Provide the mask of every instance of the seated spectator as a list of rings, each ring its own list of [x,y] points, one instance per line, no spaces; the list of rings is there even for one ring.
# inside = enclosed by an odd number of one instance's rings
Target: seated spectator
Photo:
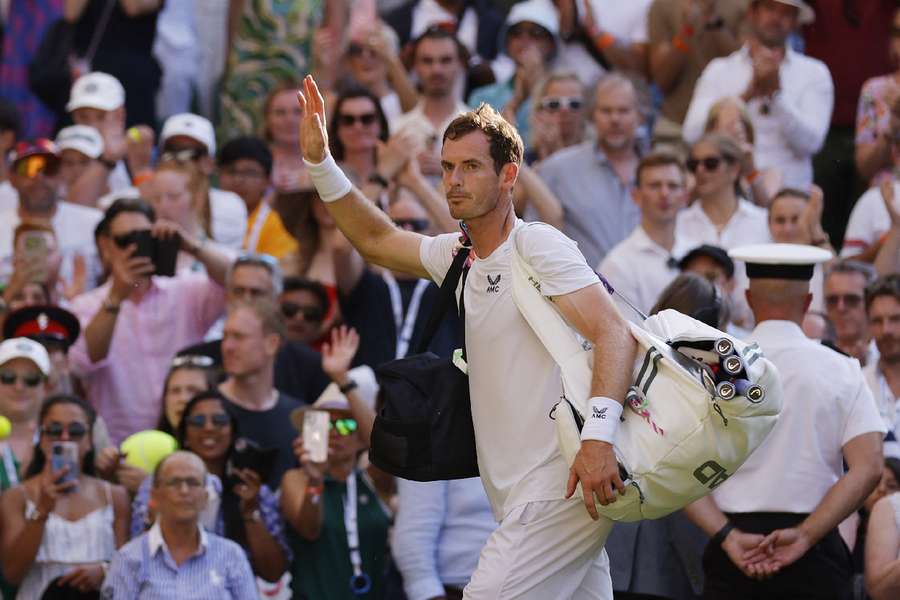
[[[769,206],[774,195],[782,186],[783,177],[779,168],[774,165],[764,169],[757,169],[754,151],[756,135],[746,103],[738,97],[726,97],[714,103],[710,109],[704,129],[704,133],[721,133],[732,137],[738,144],[742,152],[741,165],[741,187],[747,197],[756,205],[765,208]]]
[[[390,121],[392,134],[405,135],[416,148],[420,171],[427,177],[434,179],[441,175],[440,155],[444,131],[454,117],[469,109],[458,97],[458,84],[467,64],[468,54],[465,48],[454,35],[439,27],[431,27],[423,32],[411,45],[412,71],[419,83],[421,95],[417,105],[405,113]]]
[[[649,71],[653,81],[662,93],[663,98],[659,116],[655,120],[653,132],[653,147],[663,145],[675,152],[684,151],[681,125],[685,118],[696,83],[707,64],[714,59],[728,55],[738,49],[740,25],[746,13],[746,3],[742,0],[728,0],[724,2],[705,2],[701,0],[654,0],[650,5],[647,21],[649,48]]]
[[[103,139],[96,128],[85,125],[72,125],[59,131],[55,140],[59,152],[60,162],[60,196],[65,200],[70,187],[78,185],[78,180],[94,161],[100,160],[104,150]]]
[[[21,128],[21,120],[16,106],[7,100],[0,100],[0,156],[7,157],[17,143]],[[16,208],[18,204],[18,195],[9,180],[9,166],[6,160],[1,160],[0,165],[0,212]]]
[[[236,468],[233,463],[236,455],[235,442],[240,438],[239,427],[234,417],[225,408],[226,401],[216,390],[202,391],[192,397],[184,408],[184,416],[178,422],[177,433],[178,447],[196,454],[204,462],[207,472],[206,487],[209,493],[207,507],[201,515],[201,524],[207,531],[234,541],[244,548],[255,573],[267,581],[277,581],[290,563],[290,554],[283,536],[284,525],[279,512],[277,498],[269,487],[261,482],[259,473],[247,468]],[[151,481],[148,477],[141,485],[132,504],[130,538],[136,537],[151,527],[156,518],[156,512],[150,504]]]
[[[230,260],[211,245],[206,245],[171,223],[157,222],[153,209],[145,201],[121,199],[113,203],[104,217],[108,238],[101,238],[105,254],[110,261],[112,274],[104,285],[74,299],[71,308],[81,322],[84,333],[72,348],[70,355],[73,371],[80,376],[91,400],[108,421],[112,441],[117,445],[129,434],[154,427],[159,417],[162,386],[173,355],[177,349],[199,341],[223,311],[225,298],[222,286]],[[150,232],[154,239],[165,239],[178,234],[181,249],[185,249],[202,262],[208,275],[191,273],[174,277],[155,276],[155,265],[149,257],[136,255],[137,246],[132,238],[142,232]]]
[[[127,164],[128,140],[125,130],[125,91],[118,79],[104,72],[93,72],[75,79],[66,108],[75,124],[93,127],[100,133],[103,141],[103,151],[98,160],[92,162],[67,189],[67,201],[96,208],[99,198],[110,192],[120,192],[131,186],[131,173],[138,173],[150,164]]]
[[[67,394],[71,395],[80,390],[80,386],[71,371],[68,356],[69,349],[80,336],[80,325],[76,316],[64,309],[44,303],[26,305],[11,312],[3,322],[3,339],[26,337],[38,342],[47,351],[52,368],[48,376],[49,394]]]
[[[92,232],[103,216],[95,209],[61,201],[59,194],[59,155],[56,146],[48,140],[37,140],[32,142],[20,142],[12,156],[10,180],[19,197],[19,207],[0,213],[0,279],[8,280],[13,272],[14,238],[15,229],[22,223],[39,224],[53,228],[62,260],[60,274],[65,283],[72,283],[79,268],[78,261],[83,260],[87,275],[98,271],[96,253]],[[94,281],[90,281],[86,284],[91,287]]]
[[[39,423],[38,415],[42,404],[48,393],[48,378],[51,372],[50,359],[45,349],[39,343],[23,338],[9,338],[0,344],[0,414],[8,419],[12,428],[0,447],[2,458],[0,462],[0,492],[20,484],[22,474],[27,471],[32,459],[34,440],[38,433]]]
[[[190,452],[178,451],[166,457],[155,468],[151,495],[159,517],[149,531],[130,541],[114,555],[103,585],[103,598],[128,600],[141,597],[169,597],[179,582],[190,581],[191,596],[200,600],[241,599],[257,597],[256,583],[244,550],[236,543],[204,530],[200,523],[200,516],[207,504],[208,496],[204,483],[207,473],[203,460]]]
[[[335,332],[333,347],[323,357],[325,368],[334,382],[310,408],[329,412],[331,422],[326,463],[313,463],[303,445],[302,431],[292,445],[300,467],[285,472],[280,501],[282,514],[290,525],[289,536],[294,553],[292,586],[295,597],[324,598],[346,598],[365,595],[377,599],[383,595],[387,535],[390,513],[380,499],[375,485],[359,467],[359,455],[366,448],[374,417],[374,403],[377,386],[371,371],[364,377],[361,371],[347,373],[355,351],[353,335],[346,331]],[[298,428],[302,429],[304,408],[292,417]],[[358,553],[351,553],[352,539],[358,539]],[[345,523],[357,524],[357,532],[347,528]]]
[[[234,414],[242,435],[263,447],[278,449],[271,475],[263,482],[276,491],[285,472],[296,465],[290,446],[296,434],[289,420],[290,413],[301,405],[300,401],[274,388],[274,371],[275,359],[284,337],[284,325],[274,304],[263,300],[257,302],[230,304],[221,346],[224,370],[228,377],[218,388],[228,401],[227,408]]]
[[[876,187],[883,181],[889,181],[893,179],[891,171],[899,159],[897,143],[900,132],[900,87],[897,80],[900,70],[900,38],[891,34],[890,44],[887,50],[893,66],[897,71],[869,79],[863,85],[859,93],[856,120],[855,153],[855,165],[860,178]],[[892,28],[900,27],[900,9],[893,11]]]
[[[684,255],[687,249],[680,244],[675,232],[676,216],[686,203],[686,175],[683,164],[672,154],[652,153],[642,158],[637,168],[637,183],[632,192],[632,199],[641,211],[641,222],[627,238],[612,248],[597,269],[618,293],[614,298],[623,316],[638,323],[644,320],[622,300],[619,293],[645,315],[655,303],[662,291],[679,273],[677,259]]]
[[[558,150],[579,144],[583,139],[585,131],[585,88],[574,72],[560,70],[549,73],[535,88],[531,102],[531,143],[526,155],[526,162],[533,165],[542,161]]]
[[[874,270],[868,265],[850,260],[840,260],[832,264],[825,274],[824,283],[824,295],[826,312],[836,331],[836,349],[845,354],[858,359],[862,367],[877,363],[879,359],[877,347],[871,336],[868,325],[864,301],[866,288],[875,278]]]
[[[325,288],[318,282],[298,277],[286,277],[284,283],[284,288],[279,297],[281,313],[285,320],[286,336],[289,341],[309,344],[321,338],[323,334],[322,324],[329,307],[329,300]]]
[[[507,16],[502,39],[506,55],[515,63],[515,71],[513,75],[472,91],[467,102],[471,107],[477,107],[483,102],[493,106],[508,121],[516,126],[526,146],[530,148],[529,117],[531,110],[530,97],[537,83],[543,79],[550,68],[559,49],[559,17],[551,0],[527,0],[514,5]]]
[[[227,143],[220,149],[217,161],[221,185],[224,190],[236,193],[244,202],[248,215],[242,246],[247,252],[268,254],[279,259],[297,250],[297,242],[285,228],[280,216],[271,207],[266,196],[272,169],[272,156],[262,139],[247,136],[233,139]]]
[[[900,594],[900,583],[893,575],[900,566],[900,494],[895,492],[884,497],[875,504],[869,520],[865,552],[865,589],[873,600],[890,600]]]
[[[884,443],[884,455],[900,458],[900,407],[897,400],[900,395],[900,274],[895,273],[876,279],[865,288],[865,314],[869,331],[878,351],[878,359],[868,363],[863,370],[866,381],[884,420],[888,433]]]
[[[190,113],[182,113],[170,117],[165,121],[160,135],[161,159],[164,163],[166,158],[173,158],[181,162],[192,162],[207,179],[213,174],[215,168],[214,159],[216,152],[215,133],[211,122],[202,116]],[[206,180],[201,192],[204,196],[201,203],[207,207],[208,213],[204,219],[204,224],[212,238],[221,244],[230,248],[238,249],[242,247],[247,225],[247,209],[240,196],[232,192],[213,187]]]
[[[39,418],[40,434],[34,449],[34,455],[21,485],[0,495],[0,514],[4,525],[1,532],[3,572],[7,580],[19,586],[18,598],[39,598],[47,590],[57,588],[74,589],[82,592],[99,590],[108,562],[117,548],[126,541],[129,513],[126,490],[94,477],[94,451],[91,435],[95,414],[88,404],[78,397],[61,395],[47,398],[41,408]],[[60,442],[77,446],[76,466],[57,467],[58,461],[49,459]]]
[[[812,182],[812,157],[822,146],[830,123],[834,99],[834,88],[828,68],[820,61],[795,52],[787,43],[788,37],[801,24],[809,22],[815,17],[812,10],[803,0],[752,0],[747,19],[750,30],[749,38],[742,48],[725,57],[713,59],[702,72],[695,88],[683,126],[684,139],[691,145],[700,138],[711,107],[718,99],[738,93],[747,105],[756,132],[755,163],[758,170],[778,166],[784,177],[784,185],[805,190]]]
[[[378,144],[388,141],[389,131],[388,124],[377,97],[365,88],[355,87],[341,91],[334,104],[333,118],[329,124],[328,136],[331,154],[355,184],[362,187],[377,175],[376,166]]]
[[[631,81],[617,74],[609,74],[599,81],[594,92],[593,122],[598,138],[559,151],[540,164],[537,172],[561,203],[564,211],[564,233],[577,242],[589,265],[598,265],[609,250],[627,236],[640,221],[639,210],[629,196],[633,185],[639,158],[636,134],[641,119],[637,109],[637,94]]]

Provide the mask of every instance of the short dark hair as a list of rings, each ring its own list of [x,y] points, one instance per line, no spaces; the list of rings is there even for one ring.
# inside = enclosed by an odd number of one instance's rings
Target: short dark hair
[[[811,198],[809,192],[797,188],[785,187],[779,190],[774,196],[770,204],[770,205],[780,198],[785,197],[798,197],[807,201]]]
[[[679,262],[678,267],[682,272],[689,267],[691,262],[695,259],[702,256],[708,257],[724,269],[726,275],[729,279],[733,277],[735,272],[735,266],[734,262],[723,248],[717,246],[706,244],[702,244],[689,251]]]
[[[721,297],[715,285],[702,276],[689,272],[679,274],[661,293],[656,303],[650,311],[651,316],[665,309],[673,309],[716,328],[723,327],[729,320],[729,312],[726,304]]]
[[[100,236],[109,234],[111,224],[118,215],[131,212],[141,214],[148,218],[151,223],[155,222],[156,218],[155,212],[152,206],[146,201],[141,198],[119,198],[112,203],[106,211],[103,217],[95,229],[95,239]]]
[[[831,266],[825,273],[826,281],[832,274],[839,273],[856,273],[863,277],[864,281],[864,286],[866,286],[876,279],[877,273],[872,265],[857,260],[849,259],[839,259],[831,265]]]
[[[4,99],[0,99],[0,132],[5,131],[12,131],[17,141],[21,135],[21,119],[20,114],[14,104]]]
[[[495,172],[499,174],[503,166],[509,163],[521,165],[524,153],[524,145],[522,139],[514,126],[508,122],[491,106],[482,102],[477,109],[459,115],[448,125],[443,137],[443,144],[447,139],[456,140],[472,132],[480,131],[488,138],[491,156],[494,163]]]
[[[673,153],[662,150],[658,150],[650,153],[641,158],[636,170],[636,181],[638,186],[640,186],[643,171],[650,168],[665,166],[676,166],[684,179],[685,175],[685,164]]]
[[[869,312],[871,304],[876,298],[884,296],[889,296],[900,302],[900,273],[893,273],[878,278],[870,283],[866,288],[864,295],[866,312]]]
[[[265,142],[260,137],[250,136],[241,136],[227,141],[218,152],[217,163],[219,167],[227,166],[241,159],[251,160],[261,165],[267,176],[271,175],[273,162],[272,154]]]
[[[345,154],[345,149],[338,135],[338,130],[341,112],[344,103],[349,100],[359,98],[367,98],[372,102],[380,128],[378,138],[383,142],[387,142],[390,133],[389,126],[378,97],[372,91],[365,87],[357,84],[350,84],[341,89],[335,103],[331,121],[328,126],[329,148],[332,155],[336,161],[343,161]]]
[[[453,42],[457,50],[457,57],[463,66],[467,65],[469,61],[469,51],[454,34],[445,28],[438,25],[433,25],[428,28],[412,42],[411,51],[411,56],[414,63],[419,45],[422,41],[429,40],[449,40]]]
[[[325,287],[318,281],[305,278],[292,276],[284,279],[283,292],[302,291],[307,291],[314,295],[322,309],[327,311],[330,303]]]

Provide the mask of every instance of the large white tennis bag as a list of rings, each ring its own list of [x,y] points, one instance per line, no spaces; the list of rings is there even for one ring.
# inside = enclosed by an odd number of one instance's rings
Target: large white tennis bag
[[[750,345],[674,310],[665,310],[647,319],[643,328],[631,323],[631,331],[639,346],[632,381],[614,445],[617,458],[627,474],[625,494],[607,506],[596,504],[598,512],[613,520],[630,521],[662,517],[705,495],[732,475],[760,444],[774,426],[782,406],[782,392],[778,372],[755,344]],[[552,413],[557,425],[562,454],[570,466],[580,447],[580,424],[588,412],[593,352],[590,345],[573,330],[549,300],[540,293],[540,281],[520,255],[513,240],[513,295],[518,308],[561,368],[563,397]],[[715,384],[705,368],[672,347],[686,343],[693,346],[711,345],[720,338],[729,338],[742,358],[748,380],[761,386],[765,395],[756,402],[736,393],[728,402],[716,396]]]

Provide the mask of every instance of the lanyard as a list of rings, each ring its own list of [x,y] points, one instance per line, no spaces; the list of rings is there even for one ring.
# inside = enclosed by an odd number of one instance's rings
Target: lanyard
[[[4,469],[6,473],[10,488],[17,486],[19,482],[18,474],[16,469],[11,446],[7,443],[4,443],[2,452],[3,458]]]
[[[371,578],[362,571],[362,563],[359,548],[357,509],[357,480],[355,471],[352,471],[346,481],[346,494],[344,498],[344,518],[350,561],[354,572],[349,583],[351,591],[354,595],[364,595],[371,589]]]
[[[429,281],[422,279],[418,280],[404,318],[402,306],[402,299],[398,283],[390,272],[384,270],[383,278],[388,288],[397,334],[395,358],[401,358],[405,357],[412,339],[413,331],[423,295],[428,286]]]
[[[251,230],[247,238],[246,251],[250,253],[255,253],[258,245],[262,229],[271,209],[264,199],[262,200]]]

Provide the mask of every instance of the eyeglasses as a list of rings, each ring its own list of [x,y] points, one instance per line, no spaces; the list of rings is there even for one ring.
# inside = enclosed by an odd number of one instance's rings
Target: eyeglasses
[[[349,127],[354,125],[357,121],[364,126],[369,126],[375,123],[377,118],[376,113],[366,113],[359,115],[345,114],[338,115],[338,124],[340,125]]]
[[[854,309],[859,307],[863,300],[863,296],[856,294],[833,294],[825,296],[825,303],[828,308],[835,308],[842,302],[849,309]]]
[[[551,33],[541,26],[520,23],[509,28],[507,35],[510,37],[517,37],[525,35],[537,40],[544,39],[552,39]]]
[[[371,56],[375,56],[375,53],[370,47],[355,43],[351,43],[348,48],[347,52],[350,57],[359,57],[363,55],[363,54],[367,54]]]
[[[324,317],[324,309],[314,306],[303,306],[289,301],[281,302],[281,311],[284,316],[289,319],[294,318],[298,313],[302,314],[304,320],[317,323],[322,321]]]
[[[211,422],[214,427],[218,429],[223,428],[231,423],[229,416],[225,413],[215,413],[211,415],[197,414],[185,418],[185,421],[188,426],[196,428],[202,428],[206,426],[207,422]]]
[[[161,480],[161,484],[166,487],[173,489],[180,489],[185,485],[190,491],[194,491],[204,486],[204,484],[200,479],[192,477],[172,477]]]
[[[394,222],[396,226],[402,229],[418,232],[422,232],[428,229],[430,223],[428,219],[420,218],[410,218],[408,219],[395,219]]]
[[[159,162],[171,162],[186,163],[195,161],[203,157],[207,154],[206,151],[198,148],[187,148],[185,149],[164,151],[160,156]]]
[[[702,159],[691,158],[686,161],[686,166],[689,171],[693,173],[697,171],[698,167],[702,165],[706,171],[715,171],[724,159],[720,157],[707,157]]]
[[[171,364],[171,368],[174,369],[185,367],[206,368],[212,367],[215,362],[213,358],[205,355],[182,355],[174,357]]]
[[[61,161],[54,156],[38,154],[26,157],[15,162],[14,169],[16,174],[21,177],[32,179],[36,177],[40,174],[50,177],[55,176],[59,171]]]
[[[83,423],[75,421],[65,425],[58,422],[52,422],[42,427],[42,433],[49,438],[54,439],[60,439],[66,431],[70,440],[79,440],[85,436],[88,430],[87,426]]]
[[[579,110],[583,105],[583,100],[578,97],[546,97],[541,100],[539,104],[539,109],[555,112],[561,109],[566,109],[572,111]]]
[[[0,383],[7,386],[15,385],[16,381],[19,380],[23,382],[25,386],[32,388],[39,386],[43,381],[43,376],[39,374],[19,375],[10,371],[0,372]]]
[[[342,418],[331,421],[331,429],[337,432],[341,436],[347,436],[357,432],[357,423],[355,419],[349,418]]]

